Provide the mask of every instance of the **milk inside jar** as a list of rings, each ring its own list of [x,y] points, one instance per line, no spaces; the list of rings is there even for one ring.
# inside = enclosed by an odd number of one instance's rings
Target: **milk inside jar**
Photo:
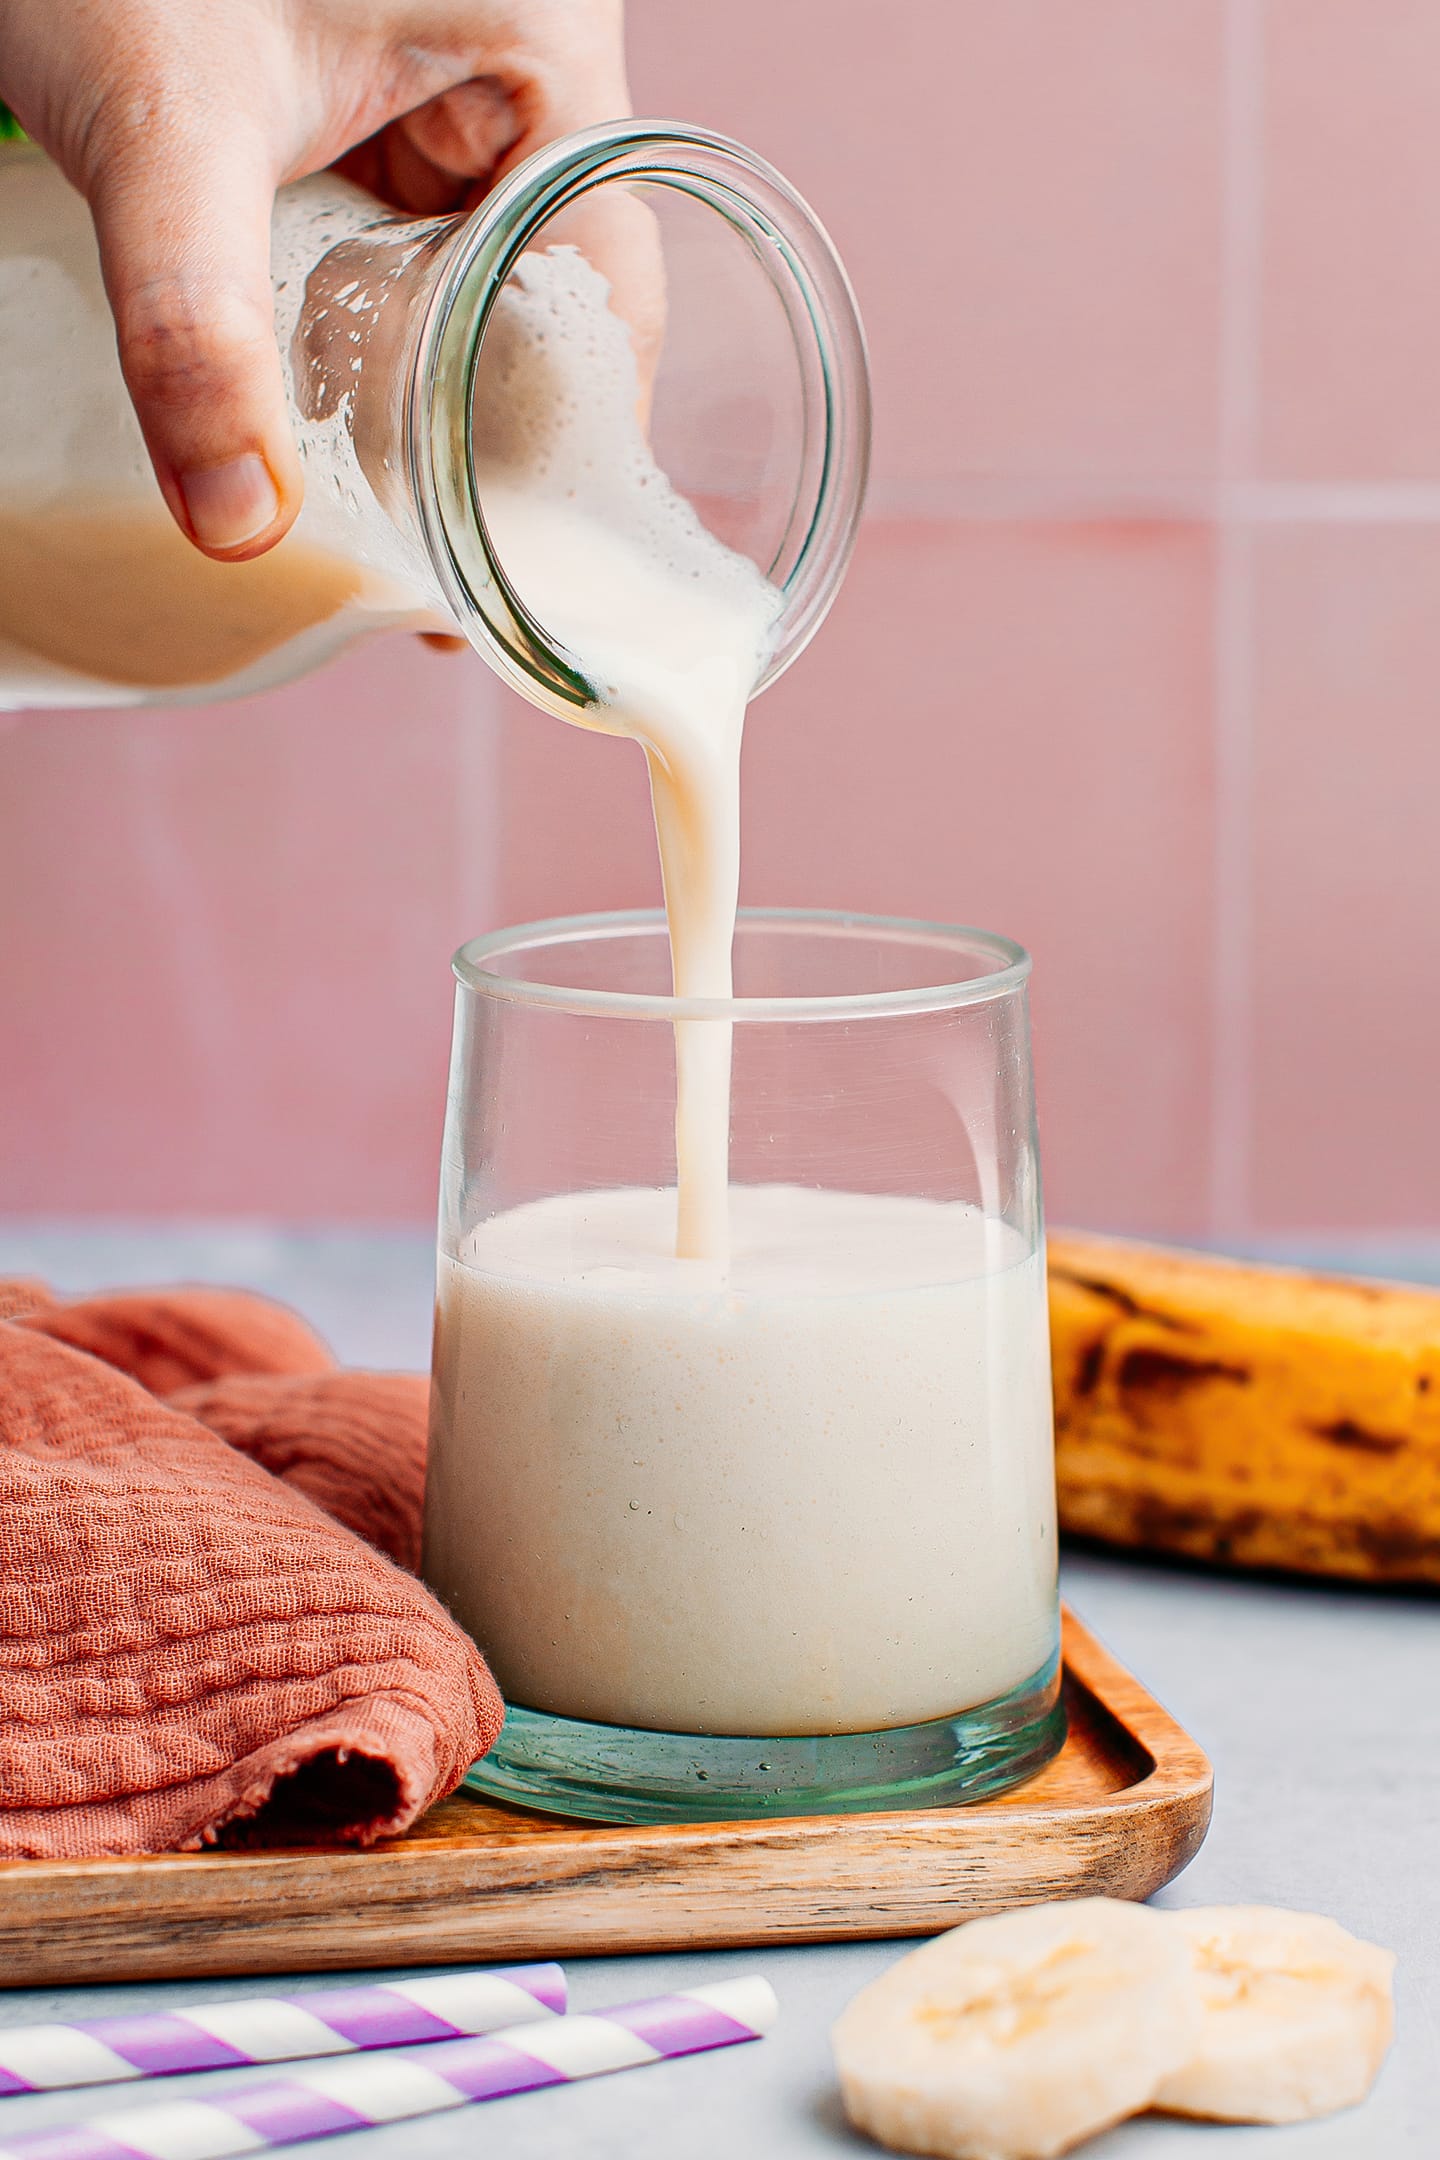
[[[0,145],[0,304],[8,329],[0,349],[0,709],[190,702],[261,691],[319,664],[370,630],[454,628],[423,553],[376,505],[369,482],[343,449],[348,415],[337,408],[312,419],[301,396],[292,397],[292,420],[308,481],[296,528],[271,553],[245,564],[216,563],[199,554],[176,527],[159,493],[120,371],[89,210],[47,158],[28,145]],[[272,233],[277,343],[292,380],[308,270],[326,249],[374,226],[384,210],[362,191],[322,175],[280,193]],[[363,305],[341,334],[358,354],[367,317]]]

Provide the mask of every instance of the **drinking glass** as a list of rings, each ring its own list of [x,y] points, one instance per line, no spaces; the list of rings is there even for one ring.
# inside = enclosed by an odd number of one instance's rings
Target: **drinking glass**
[[[807,911],[741,911],[732,1000],[676,1000],[662,913],[578,917],[483,936],[457,953],[455,1030],[444,1141],[424,1575],[487,1656],[510,1707],[498,1743],[467,1779],[474,1792],[596,1820],[654,1822],[929,1806],[989,1795],[1036,1771],[1061,1745],[1055,1507],[1044,1256],[1027,1003],[1028,956],[1004,937],[941,925]],[[723,1031],[732,1046],[728,1256],[674,1259],[676,1028]]]

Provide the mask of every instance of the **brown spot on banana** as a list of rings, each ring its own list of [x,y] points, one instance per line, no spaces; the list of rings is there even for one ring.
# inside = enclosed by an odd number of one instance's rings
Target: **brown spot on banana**
[[[1248,1387],[1253,1377],[1248,1370],[1213,1359],[1190,1358],[1170,1351],[1138,1344],[1125,1352],[1117,1367],[1116,1382],[1122,1393],[1138,1393],[1174,1398],[1196,1387],[1217,1380]]]
[[[1378,1433],[1348,1418],[1343,1418],[1327,1425],[1312,1425],[1308,1428],[1315,1436],[1329,1444],[1379,1455],[1391,1455],[1403,1452],[1411,1443],[1403,1436]]]

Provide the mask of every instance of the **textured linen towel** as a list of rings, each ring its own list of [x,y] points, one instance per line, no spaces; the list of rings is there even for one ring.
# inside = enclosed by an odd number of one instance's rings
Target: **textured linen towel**
[[[427,1385],[421,1377],[338,1372],[323,1345],[293,1314],[242,1293],[190,1289],[59,1302],[37,1283],[0,1283],[0,1460],[0,1856],[77,1857],[240,1843],[361,1842],[400,1831],[453,1786],[496,1736],[504,1709],[476,1649],[404,1567],[418,1559]]]

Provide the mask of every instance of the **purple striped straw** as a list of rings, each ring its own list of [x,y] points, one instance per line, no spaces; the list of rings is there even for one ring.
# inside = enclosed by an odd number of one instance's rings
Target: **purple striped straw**
[[[547,1963],[435,1977],[423,1976],[385,1984],[193,2005],[168,2013],[0,2028],[0,2095],[147,2078],[215,2068],[316,2057],[468,2037],[535,2020],[539,2010],[559,2015],[565,2011],[568,1985],[559,1965]]]
[[[306,2067],[272,2083],[233,2087],[211,2101],[173,2099],[102,2114],[83,2122],[37,2132],[0,2146],[0,2160],[217,2160],[426,2114],[759,2038],[772,2026],[778,2007],[768,1981],[753,1977],[714,1984],[586,2015],[570,2015],[510,2028],[504,2038],[471,2038],[438,2043],[420,2055],[380,2054]]]

